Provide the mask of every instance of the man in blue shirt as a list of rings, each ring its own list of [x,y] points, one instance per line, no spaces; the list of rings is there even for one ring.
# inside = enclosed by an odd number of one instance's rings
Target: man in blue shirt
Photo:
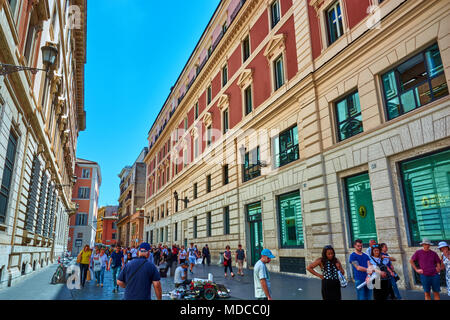
[[[123,254],[119,245],[117,245],[114,252],[112,252],[109,260],[109,264],[107,269],[108,271],[112,268],[113,283],[114,289],[113,288],[113,293],[118,293],[117,277],[124,265],[124,258]]]
[[[157,299],[162,300],[162,291],[160,281],[160,274],[156,267],[153,263],[148,262],[150,247],[149,243],[142,243],[139,247],[138,253],[139,257],[130,261],[129,263],[125,265],[118,278],[117,283],[120,287],[125,288],[125,293],[124,300],[151,300],[151,286],[153,285]]]
[[[356,288],[366,280],[367,274],[368,262],[371,258],[366,254],[362,252],[363,245],[362,240],[356,239],[354,245],[355,251],[350,256],[349,262],[352,265],[353,275],[355,282],[355,286]],[[371,300],[371,290],[366,287],[368,286],[364,286],[360,289],[356,289],[357,293],[357,300]]]

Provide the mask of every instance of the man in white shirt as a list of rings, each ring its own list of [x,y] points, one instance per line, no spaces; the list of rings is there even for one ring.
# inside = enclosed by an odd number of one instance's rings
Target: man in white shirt
[[[174,283],[176,288],[177,288],[183,285],[189,285],[189,284],[191,281],[187,279],[187,270],[189,266],[189,263],[185,261],[185,262],[176,268],[174,278]]]
[[[254,276],[255,298],[258,300],[272,300],[270,289],[270,278],[269,273],[266,266],[267,263],[270,263],[271,259],[276,258],[269,249],[263,249],[261,253],[261,259],[255,264],[254,269]]]

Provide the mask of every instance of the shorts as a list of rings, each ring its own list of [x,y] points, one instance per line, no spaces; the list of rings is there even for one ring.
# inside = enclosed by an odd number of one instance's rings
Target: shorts
[[[430,276],[420,275],[420,277],[424,292],[429,293],[431,293],[430,292],[432,288],[433,292],[440,292],[440,276],[441,275],[437,274],[433,276]]]
[[[238,268],[241,269],[243,268],[243,260],[237,260]]]
[[[190,264],[196,264],[196,257],[189,257],[189,260]]]

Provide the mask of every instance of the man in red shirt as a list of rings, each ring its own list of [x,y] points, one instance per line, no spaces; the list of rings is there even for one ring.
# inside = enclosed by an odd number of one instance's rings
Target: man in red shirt
[[[413,268],[420,276],[421,282],[424,290],[425,296],[425,300],[431,300],[431,289],[433,290],[434,300],[440,300],[439,291],[440,293],[440,280],[441,262],[439,256],[433,251],[429,249],[432,244],[430,240],[426,238],[419,244],[422,245],[423,249],[417,250],[411,258],[410,263]],[[420,269],[418,269],[415,263],[416,261],[418,262]]]

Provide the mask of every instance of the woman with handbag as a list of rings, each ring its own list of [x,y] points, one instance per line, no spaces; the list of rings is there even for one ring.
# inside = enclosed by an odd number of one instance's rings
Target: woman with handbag
[[[395,271],[392,262],[397,260],[388,254],[388,248],[386,243],[381,243],[380,246],[381,252],[381,256],[382,254],[384,264],[386,264],[389,270],[391,275],[390,280],[391,278],[391,284],[389,292],[389,295],[392,300],[398,300],[402,299],[401,296],[400,292],[397,285],[397,281],[400,279],[396,272]]]
[[[79,254],[77,258],[77,263],[81,264],[80,265],[81,277],[80,282],[83,287],[85,286],[85,283],[87,279],[91,257],[92,252],[90,249],[89,245],[85,245],[83,249]]]
[[[232,268],[232,254],[230,250],[230,246],[228,244],[226,247],[226,250],[223,255],[224,257],[224,265],[225,279],[227,276],[227,270],[229,267],[231,276],[234,277],[234,274]]]
[[[307,267],[307,270],[314,275],[322,280],[322,296],[323,300],[341,300],[341,286],[346,286],[346,281],[343,276],[345,272],[340,261],[336,258],[334,248],[330,245],[328,245],[323,248],[321,258],[317,259]],[[314,270],[317,266],[321,266],[322,274],[320,274]]]
[[[370,259],[368,262],[369,269],[371,266],[375,268],[378,267],[380,274],[380,286],[378,289],[375,285],[373,292],[374,300],[381,300],[379,301],[387,300],[390,291],[391,281],[391,271],[385,263],[384,259],[381,254],[380,245],[377,244],[372,247]]]

